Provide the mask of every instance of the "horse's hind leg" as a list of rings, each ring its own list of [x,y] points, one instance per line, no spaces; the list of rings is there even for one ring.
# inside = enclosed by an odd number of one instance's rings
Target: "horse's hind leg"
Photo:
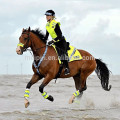
[[[82,76],[81,78],[81,72],[80,72],[74,76],[73,77],[75,84],[76,90],[78,90],[74,93],[73,94],[69,101],[70,104],[74,101],[75,97],[80,96],[78,97],[82,97],[83,93],[83,91],[87,89],[86,84],[86,80],[83,80]],[[84,82],[83,83],[83,81],[84,81]]]
[[[80,77],[81,78],[79,86],[80,86],[79,89],[80,93],[87,89],[86,81],[88,76],[90,75],[84,72],[81,72]]]
[[[86,82],[86,80],[83,80],[82,76],[81,78],[81,73],[76,74],[78,75],[73,76],[73,77],[75,84],[76,90],[80,90],[80,92],[81,92],[87,89]]]
[[[83,91],[87,89],[86,83],[87,77],[93,72],[92,68],[91,70],[89,69],[85,69],[84,71],[84,69],[79,72],[81,73],[76,74],[78,75],[73,76],[73,78],[75,82],[75,86],[77,91],[74,93],[73,94],[69,101],[70,104],[74,101],[75,97],[79,96],[82,97],[83,93]]]
[[[76,90],[79,90],[80,88],[80,73],[76,74],[78,75],[73,76],[73,77],[75,84]]]

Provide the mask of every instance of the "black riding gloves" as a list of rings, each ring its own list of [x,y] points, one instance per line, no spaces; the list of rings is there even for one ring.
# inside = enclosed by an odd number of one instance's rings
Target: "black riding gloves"
[[[54,41],[50,41],[49,40],[48,45],[52,45],[50,44],[54,43]]]

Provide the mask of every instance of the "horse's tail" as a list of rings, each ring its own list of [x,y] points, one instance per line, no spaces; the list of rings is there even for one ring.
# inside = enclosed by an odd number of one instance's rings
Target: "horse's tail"
[[[106,64],[101,61],[103,60],[99,59],[95,59],[97,64],[97,66],[95,72],[96,72],[98,77],[101,81],[101,84],[104,90],[109,91],[110,91],[111,87],[111,84],[110,86],[109,83],[109,77],[110,73],[109,69],[108,69]],[[109,87],[107,86],[109,85]]]

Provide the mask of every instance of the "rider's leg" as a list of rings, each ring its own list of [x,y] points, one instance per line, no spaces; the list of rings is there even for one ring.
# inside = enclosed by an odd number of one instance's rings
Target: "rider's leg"
[[[65,73],[65,75],[67,75],[70,74],[69,65],[68,65],[68,57],[66,56],[66,54],[63,55],[65,57],[62,58],[62,60],[61,60],[63,62],[63,64],[65,66],[64,73]],[[66,58],[67,58],[67,59]]]
[[[57,50],[59,53],[59,57],[60,55],[61,60],[63,63],[63,64],[65,67],[64,72],[65,70],[65,75],[71,74],[70,73],[70,72],[68,64],[68,60],[67,47],[67,43],[64,37],[60,40],[60,41],[55,43]],[[59,50],[60,50],[61,51],[59,51]]]
[[[64,54],[63,57],[64,55],[63,59],[64,57],[63,62],[65,67],[64,71],[66,76],[67,75],[71,73],[70,72],[68,62],[69,60],[67,50],[67,43],[64,37],[63,36],[63,40],[62,44],[63,42],[62,49],[64,49],[63,54]]]

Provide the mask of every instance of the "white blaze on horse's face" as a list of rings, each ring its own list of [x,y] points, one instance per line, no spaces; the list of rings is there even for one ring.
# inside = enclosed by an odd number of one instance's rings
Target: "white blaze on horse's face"
[[[22,55],[22,53],[19,45],[18,47],[17,45],[16,52],[18,55]]]

